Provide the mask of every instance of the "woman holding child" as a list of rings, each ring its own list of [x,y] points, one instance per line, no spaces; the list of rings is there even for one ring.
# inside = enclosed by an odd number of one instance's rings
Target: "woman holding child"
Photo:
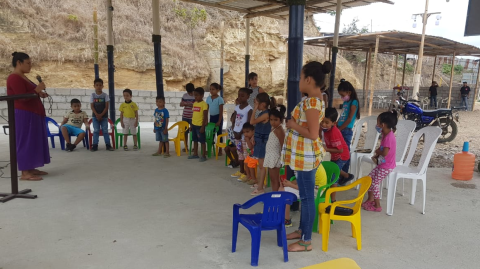
[[[20,52],[14,52],[12,62],[14,70],[7,79],[7,95],[14,95],[34,93],[38,95],[38,98],[24,99],[15,100],[15,110],[16,140],[18,169],[22,172],[20,180],[28,180],[35,181],[42,180],[42,175],[46,175],[49,173],[35,169],[39,167],[43,167],[46,164],[50,163],[50,158],[45,119],[46,116],[44,107],[40,99],[48,96],[45,91],[45,85],[42,81],[37,85],[28,79],[25,74],[30,72],[32,64],[28,55]]]

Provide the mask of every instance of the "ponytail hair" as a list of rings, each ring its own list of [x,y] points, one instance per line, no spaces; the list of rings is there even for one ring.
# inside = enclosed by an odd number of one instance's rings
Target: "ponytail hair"
[[[270,97],[267,93],[263,92],[264,93],[259,93],[256,97],[257,102],[260,103],[265,103],[266,105],[266,109],[268,110],[276,106],[276,101],[274,97]]]
[[[271,108],[269,111],[269,117],[273,115],[275,117],[280,118],[280,119],[282,122],[285,117],[286,107],[283,105],[276,105],[276,106]]]
[[[213,83],[209,86],[216,88],[214,89],[221,91],[223,89],[222,86],[217,83]]]
[[[344,92],[346,93],[350,92],[350,100],[357,100],[358,105],[357,110],[356,118],[359,119],[360,119],[360,102],[357,95],[356,91],[351,83],[342,78],[340,81],[340,83],[337,89],[340,94],[340,92]]]
[[[15,68],[17,64],[18,60],[21,63],[23,63],[25,59],[26,60],[30,59],[29,55],[25,53],[21,52],[16,52],[12,53],[12,66]]]
[[[391,129],[395,132],[396,130],[396,126],[398,122],[398,115],[396,111],[395,110],[391,110],[391,111],[384,112],[379,115],[378,118],[379,122],[387,125],[387,127]]]
[[[310,77],[314,80],[317,87],[321,88],[325,83],[326,74],[330,73],[332,66],[330,62],[326,60],[323,64],[321,63],[316,61],[312,61],[304,65],[302,69],[305,78]]]

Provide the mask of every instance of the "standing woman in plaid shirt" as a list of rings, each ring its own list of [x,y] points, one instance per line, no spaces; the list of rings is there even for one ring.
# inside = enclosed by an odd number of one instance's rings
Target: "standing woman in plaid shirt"
[[[285,165],[289,165],[292,170],[296,171],[296,175],[301,203],[301,210],[300,225],[298,230],[287,235],[287,240],[298,239],[300,240],[288,246],[288,251],[295,252],[308,251],[312,250],[311,242],[312,228],[316,211],[314,200],[315,176],[316,171],[325,153],[319,135],[319,126],[324,116],[325,109],[323,103],[321,88],[325,83],[325,75],[331,71],[331,65],[328,61],[323,64],[315,61],[307,64],[302,68],[299,85],[300,92],[305,94],[309,97],[297,104],[292,113],[292,118],[285,123],[288,130],[282,150],[282,157]]]

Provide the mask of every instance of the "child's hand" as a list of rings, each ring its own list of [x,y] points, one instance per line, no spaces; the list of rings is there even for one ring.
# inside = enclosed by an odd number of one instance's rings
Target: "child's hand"
[[[258,103],[256,99],[254,101],[254,110],[258,110]]]
[[[156,133],[156,129],[153,129],[153,132]]]
[[[166,134],[164,135],[168,134],[168,130],[166,127],[163,131],[163,134]]]
[[[293,185],[293,183],[289,182],[291,181],[286,180],[282,182],[283,186],[286,187],[292,187]]]
[[[288,119],[290,120],[286,120],[286,127],[289,129],[291,129],[298,125],[294,119]]]
[[[375,152],[375,155],[378,157],[382,152],[379,147]]]
[[[121,127],[124,128],[125,128],[125,125],[123,121],[121,121]]]
[[[218,122],[214,125],[216,126],[220,126],[220,122]]]
[[[202,126],[200,130],[200,133],[204,133],[205,131],[205,126]]]
[[[96,117],[98,121],[102,121],[102,117],[100,115],[96,115]]]

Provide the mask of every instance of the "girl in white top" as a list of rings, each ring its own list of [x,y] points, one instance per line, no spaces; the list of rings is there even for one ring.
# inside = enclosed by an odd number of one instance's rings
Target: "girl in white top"
[[[286,107],[282,105],[278,105],[269,111],[269,119],[272,129],[269,135],[268,140],[266,146],[266,153],[264,161],[263,166],[268,169],[271,180],[272,191],[278,191],[280,186],[280,175],[279,175],[281,164],[281,152],[285,136],[285,132],[282,126],[282,123],[285,117]]]

